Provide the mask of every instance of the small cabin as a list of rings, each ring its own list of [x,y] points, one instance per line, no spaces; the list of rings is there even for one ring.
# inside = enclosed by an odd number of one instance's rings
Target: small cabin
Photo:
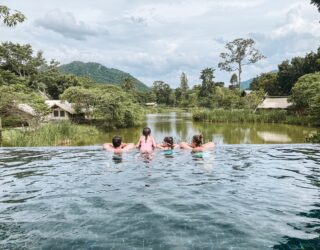
[[[259,104],[257,108],[258,109],[265,109],[269,110],[276,109],[287,109],[293,104],[288,101],[288,97],[274,97],[268,96],[267,98],[266,96],[262,103]]]
[[[51,110],[51,112],[46,118],[47,120],[52,121],[72,120],[81,120],[85,119],[85,114],[84,112],[78,113],[74,109],[72,104],[67,101],[57,100],[46,100],[45,102]]]

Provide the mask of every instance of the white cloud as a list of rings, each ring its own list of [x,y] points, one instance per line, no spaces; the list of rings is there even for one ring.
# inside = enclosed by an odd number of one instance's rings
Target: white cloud
[[[55,32],[59,33],[65,37],[74,39],[79,40],[85,40],[89,36],[96,36],[102,33],[106,34],[106,30],[98,31],[98,29],[89,27],[82,21],[77,21],[73,13],[69,12],[64,12],[58,9],[55,9],[50,11],[43,17],[36,20],[35,23],[36,25]]]

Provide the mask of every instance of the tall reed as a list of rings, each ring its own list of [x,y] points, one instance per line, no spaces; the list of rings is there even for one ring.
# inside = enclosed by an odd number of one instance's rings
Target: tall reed
[[[35,146],[53,146],[74,145],[85,144],[80,142],[85,140],[89,137],[94,136],[98,136],[100,133],[95,127],[83,125],[77,125],[70,122],[59,122],[57,123],[51,123],[43,125],[37,129],[16,129],[5,131],[4,136],[3,142],[3,146],[10,146],[21,147],[26,146],[30,147]]]
[[[215,109],[211,110],[207,109],[193,109],[192,114],[193,120],[198,121],[216,122],[237,123],[286,123],[291,124],[310,125],[312,120],[308,117],[291,116],[287,114],[286,110],[264,111],[260,111],[255,113],[251,110],[233,109],[234,110]]]

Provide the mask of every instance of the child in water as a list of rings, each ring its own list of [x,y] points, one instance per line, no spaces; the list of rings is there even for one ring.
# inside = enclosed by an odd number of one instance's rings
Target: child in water
[[[174,144],[173,137],[166,136],[168,137],[165,137],[162,144],[158,144],[157,147],[164,150],[172,150],[178,148],[179,146],[178,144]]]
[[[145,153],[150,153],[156,148],[156,144],[154,139],[151,135],[151,130],[149,127],[145,127],[143,130],[142,134],[143,134],[140,138],[136,146],[139,148],[140,152]]]
[[[119,136],[114,136],[112,139],[112,143],[107,143],[103,144],[103,148],[106,150],[111,151],[117,154],[121,154],[123,152],[134,148],[134,144],[132,143],[122,143],[122,138]]]
[[[216,145],[212,142],[209,142],[205,144],[204,145],[202,141],[203,137],[200,133],[199,135],[195,135],[193,136],[191,144],[185,143],[187,142],[182,142],[180,145],[181,148],[184,149],[192,149],[193,152],[202,152],[206,150],[207,149],[214,148],[215,146]]]

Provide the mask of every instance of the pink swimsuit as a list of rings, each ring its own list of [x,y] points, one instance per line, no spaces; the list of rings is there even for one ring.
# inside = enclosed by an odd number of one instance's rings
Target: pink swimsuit
[[[145,136],[141,136],[139,140],[140,151],[143,152],[152,152],[153,150],[156,146],[156,144],[154,138],[152,136],[148,136],[147,141],[145,140]]]

